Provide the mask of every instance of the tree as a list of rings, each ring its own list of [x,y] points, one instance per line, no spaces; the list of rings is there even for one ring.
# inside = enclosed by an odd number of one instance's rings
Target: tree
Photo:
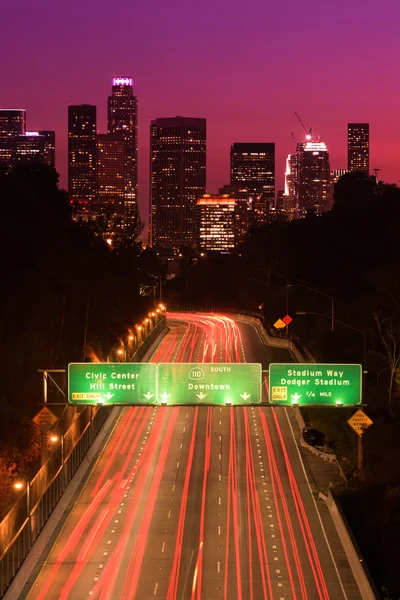
[[[396,412],[393,405],[394,386],[396,382],[396,378],[400,380],[400,323],[395,321],[390,316],[382,319],[376,314],[373,315],[376,323],[383,351],[378,353],[387,364],[387,366],[381,372],[385,370],[389,370],[388,405],[389,414],[394,420],[396,417]]]

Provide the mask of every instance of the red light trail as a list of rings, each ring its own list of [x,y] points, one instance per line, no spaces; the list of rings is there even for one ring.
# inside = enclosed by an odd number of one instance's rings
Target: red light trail
[[[283,431],[275,409],[230,407],[201,407],[179,408],[146,406],[124,409],[89,480],[81,502],[76,505],[62,532],[62,548],[44,568],[38,579],[40,587],[34,587],[28,599],[44,599],[56,596],[63,600],[85,597],[89,600],[130,600],[153,596],[174,600],[185,598],[200,600],[211,594],[224,600],[274,600],[280,598],[329,600],[330,596],[320,556],[322,541],[315,538],[315,521],[310,521],[304,501],[304,494],[295,475],[293,454],[288,451],[289,435]],[[245,362],[247,340],[235,319],[221,315],[175,313],[169,315],[170,330],[156,349],[151,360],[157,362]],[[155,516],[167,525],[159,530],[159,538],[151,532]],[[153,568],[157,556],[163,571]]]

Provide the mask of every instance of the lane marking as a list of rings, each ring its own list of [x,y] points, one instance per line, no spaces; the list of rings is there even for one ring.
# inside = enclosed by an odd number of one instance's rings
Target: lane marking
[[[344,598],[348,600],[348,598],[336,563],[334,557],[322,520],[316,501],[312,492],[311,486],[308,478],[306,472],[303,460],[298,446],[296,440],[294,432],[286,408],[284,410],[289,426],[294,443],[296,449],[299,457],[300,462],[304,475],[315,509],[323,534],[326,543],[330,554],[331,558]]]

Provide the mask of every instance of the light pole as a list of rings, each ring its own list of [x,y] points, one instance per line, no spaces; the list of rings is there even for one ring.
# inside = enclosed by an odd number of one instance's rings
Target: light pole
[[[121,347],[116,350],[116,354],[122,359],[123,356],[123,361],[126,362],[126,351],[125,347]]]
[[[50,435],[50,442],[54,444],[60,441],[61,457],[61,466],[65,465],[64,464],[64,436],[62,433],[59,437],[59,435],[55,433]]]
[[[299,287],[307,289],[314,292],[315,293],[328,298],[331,300],[331,329],[333,334],[334,332],[335,315],[334,310],[334,299],[333,297],[314,288],[306,285],[300,284],[287,284],[287,305],[288,303],[288,288],[291,287]],[[302,314],[300,313],[295,313],[298,314]]]
[[[20,481],[18,481],[14,483],[14,488],[18,490],[24,489],[23,488],[25,484],[26,486],[27,508],[27,518],[30,519],[30,482],[28,481],[24,482]]]
[[[336,319],[336,323],[347,327],[362,334],[363,336],[363,364],[365,369],[366,363],[366,334],[365,330],[362,330],[354,326]],[[312,315],[322,317],[327,319],[331,319],[328,316],[320,313],[304,311],[296,311],[296,315]]]

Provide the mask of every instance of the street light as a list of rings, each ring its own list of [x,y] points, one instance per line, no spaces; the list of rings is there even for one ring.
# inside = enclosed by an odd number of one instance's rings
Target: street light
[[[362,334],[363,336],[363,362],[364,368],[366,365],[366,334],[365,330],[362,330],[354,326],[336,319],[336,323],[347,327]],[[320,313],[304,311],[296,311],[296,315],[311,315],[318,316],[323,318],[330,319],[328,316]]]
[[[309,290],[314,292],[315,293],[328,298],[331,300],[331,328],[333,334],[334,332],[334,325],[335,321],[334,314],[334,299],[333,297],[314,288],[306,285],[300,284],[288,284],[287,282],[287,292],[289,287],[301,287]],[[287,294],[287,308],[288,306],[288,292]],[[302,314],[300,313],[295,313],[298,314]]]
[[[30,519],[30,485],[29,481],[23,482],[25,481],[18,481],[14,483],[14,488],[18,490],[18,491],[22,490],[25,485],[26,487],[27,507],[27,518]]]
[[[59,435],[56,433],[52,433],[49,438],[51,443],[55,444],[59,441],[60,441],[61,451],[61,464],[63,467],[64,463],[64,435]]]
[[[116,354],[120,357],[124,356],[125,363],[126,361],[126,352],[125,348],[119,348],[118,350],[117,348]]]

